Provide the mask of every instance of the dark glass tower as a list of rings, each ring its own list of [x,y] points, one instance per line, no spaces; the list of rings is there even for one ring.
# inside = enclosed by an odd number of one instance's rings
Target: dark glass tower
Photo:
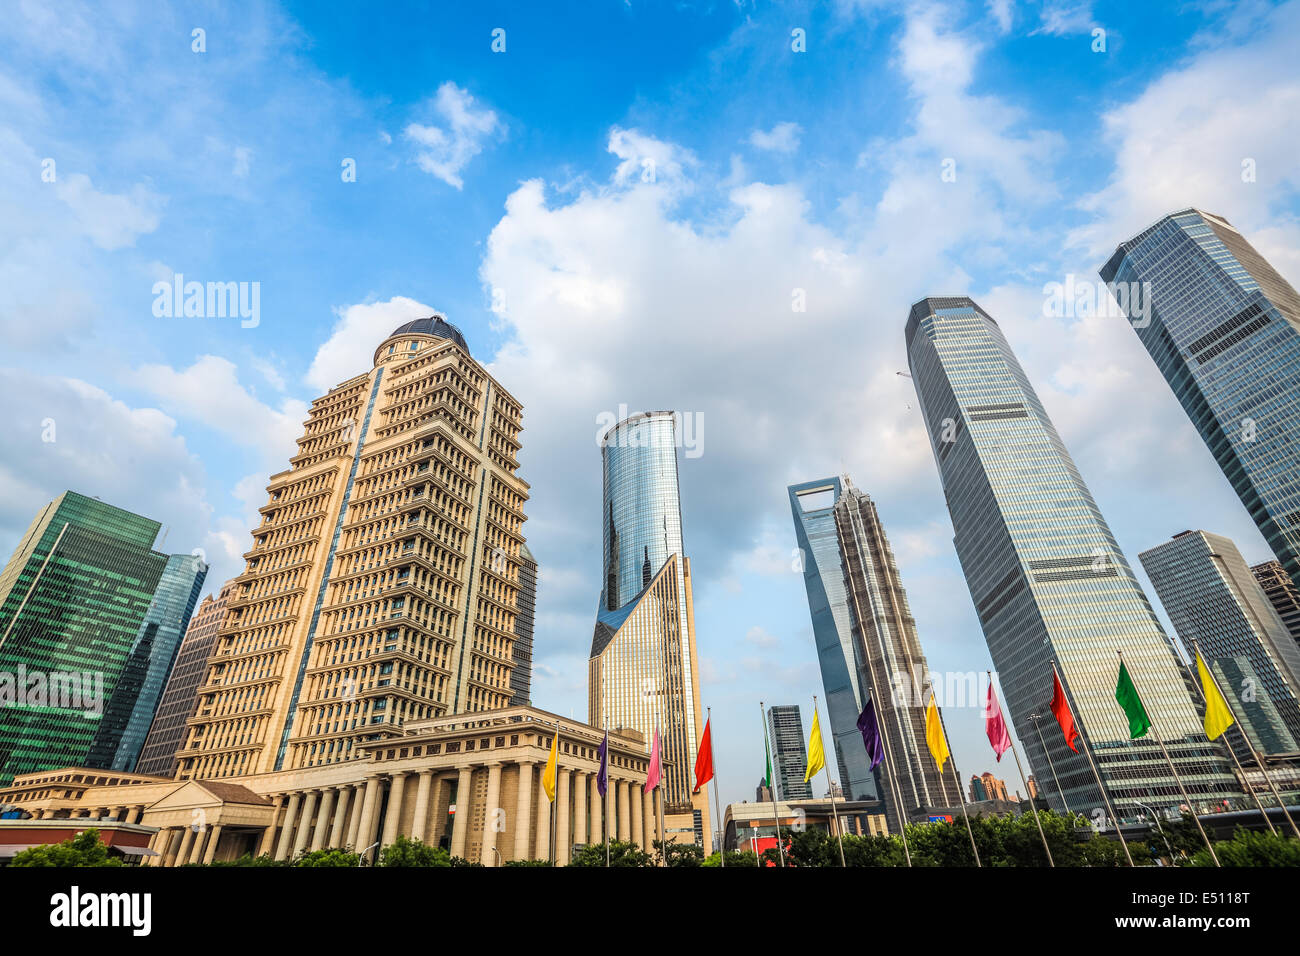
[[[1187,209],[1171,214],[1122,244],[1099,272],[1106,282],[1144,284],[1149,293],[1138,298],[1141,308],[1128,310],[1134,329],[1290,578],[1300,588],[1300,295],[1224,218],[1194,209]]]
[[[1062,441],[997,323],[968,297],[923,298],[911,308],[905,334],[910,368],[955,532],[954,543],[1004,694],[1007,711],[1039,781],[1053,778],[1029,716],[1046,712],[1052,693],[1052,659],[1068,683],[1077,717],[1121,818],[1141,813],[1140,803],[1156,808],[1178,806],[1182,800],[1152,734],[1130,741],[1127,722],[1114,697],[1120,650],[1196,806],[1207,807],[1240,796],[1225,751],[1205,738],[1186,672]],[[1070,808],[1091,814],[1102,804],[1085,758],[1067,749],[1060,732],[1043,732]],[[1047,794],[1053,806],[1062,808],[1060,793]]]
[[[782,800],[799,800],[812,799],[813,795],[811,783],[804,780],[807,763],[807,757],[800,711],[797,705],[773,705],[767,709],[768,736],[772,742],[773,758],[773,770],[778,798]]]
[[[525,543],[520,545],[520,559],[519,588],[516,600],[517,613],[514,630],[513,656],[514,666],[511,672],[512,705],[526,705],[530,703],[534,624],[538,573],[538,563]]]
[[[119,691],[122,680],[143,682],[165,671],[150,668],[151,652],[142,648],[141,633],[170,559],[152,550],[160,523],[68,491],[41,510],[27,530],[0,577],[0,674],[14,678],[26,674],[26,706],[0,706],[0,787],[8,784],[16,774],[89,763],[93,744],[99,756],[116,752],[131,721],[135,701]],[[49,695],[44,705],[33,699],[34,675],[40,675]],[[116,695],[117,730],[105,722]],[[62,688],[63,696],[54,700],[55,685]],[[140,733],[147,731],[151,708]],[[176,557],[192,563],[190,555]]]

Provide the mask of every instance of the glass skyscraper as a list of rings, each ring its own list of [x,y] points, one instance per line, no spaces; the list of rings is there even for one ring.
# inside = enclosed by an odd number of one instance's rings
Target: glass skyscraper
[[[1300,588],[1300,295],[1224,218],[1194,209],[1186,209],[1167,216],[1119,246],[1099,272],[1106,283],[1143,283],[1148,291],[1127,308],[1132,326],[1293,582]]]
[[[171,588],[159,589],[169,565],[194,561],[190,555],[168,557],[151,549],[161,527],[160,523],[69,491],[38,512],[0,576],[0,684],[21,698],[0,708],[0,786],[7,785],[15,775],[61,766],[82,766],[117,752],[135,710],[134,684],[166,679],[165,669],[149,666],[153,658],[141,639],[149,613],[170,605]],[[147,731],[153,710],[134,723]],[[155,622],[170,627],[173,621],[163,612]]]
[[[1052,659],[1065,677],[1080,727],[1096,756],[1102,777],[1122,818],[1142,812],[1139,802],[1158,809],[1183,803],[1152,734],[1130,741],[1127,721],[1114,696],[1120,651],[1197,808],[1240,796],[1225,750],[1205,738],[1186,672],[1075,465],[997,323],[969,297],[929,297],[914,304],[904,330],[910,368],[954,528],[954,544],[1004,692],[1005,706],[1038,780],[1053,778],[1029,716],[1045,713],[1052,694]],[[1093,814],[1102,805],[1085,758],[1067,748],[1060,732],[1044,727],[1044,736],[1071,810]],[[1061,793],[1046,794],[1054,807],[1062,808]]]
[[[657,727],[662,734],[666,806],[669,826],[684,833],[688,827],[681,814],[695,817],[690,828],[709,833],[707,799],[693,792],[692,770],[703,725],[697,672],[690,561],[684,554],[678,478],[676,415],[669,410],[636,414],[612,426],[602,438],[603,492],[602,500],[603,546],[602,586],[589,664],[589,723],[599,728],[630,728],[642,734],[648,747]]]
[[[1300,749],[1300,709],[1295,690],[1300,687],[1300,651],[1235,545],[1229,538],[1202,531],[1187,531],[1138,555],[1190,658],[1196,645],[1255,747],[1262,755],[1296,754]],[[1230,730],[1227,737],[1243,762],[1252,759],[1245,747]]]
[[[781,800],[800,800],[813,798],[812,784],[804,780],[807,764],[807,756],[800,710],[797,705],[772,705],[767,710],[767,732],[772,746],[773,773],[777,790],[777,798]]]

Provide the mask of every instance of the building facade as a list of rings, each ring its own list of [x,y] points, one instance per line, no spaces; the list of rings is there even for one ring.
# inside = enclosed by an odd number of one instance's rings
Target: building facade
[[[185,739],[188,721],[196,709],[198,689],[205,677],[207,661],[214,648],[223,621],[228,598],[235,588],[233,580],[222,585],[216,597],[210,594],[204,597],[192,616],[149,732],[133,771],[140,774],[170,778],[176,775],[177,754]]]
[[[135,693],[162,674],[162,656],[151,654],[158,629],[183,624],[159,614],[173,590],[159,596],[159,585],[168,570],[194,566],[191,555],[167,556],[152,549],[161,527],[160,523],[68,490],[38,512],[0,576],[0,698],[6,698],[0,709],[0,787],[18,775],[51,767],[89,764],[93,747],[97,759],[105,760],[116,754],[128,726],[147,729],[152,710],[135,721]],[[177,583],[183,575],[172,574],[166,580]]]
[[[1171,540],[1138,555],[1190,658],[1197,648],[1259,754],[1263,755],[1300,755],[1300,703],[1296,702],[1300,679],[1300,652],[1233,541],[1225,537],[1198,530],[1179,533]],[[1226,737],[1244,763],[1250,761],[1249,751],[1231,729]]]
[[[1300,647],[1300,591],[1280,563],[1276,561],[1270,561],[1252,567],[1251,570],[1264,593],[1293,639]]]
[[[1130,741],[1126,718],[1114,699],[1120,651],[1197,807],[1241,798],[1225,751],[1206,740],[1185,670],[1061,439],[997,323],[968,297],[936,297],[920,300],[911,309],[905,333],[910,368],[955,533],[954,543],[1004,694],[1006,711],[1039,779],[1051,771],[1029,715],[1044,713],[1053,691],[1053,660],[1064,677],[1080,730],[1093,749],[1101,775],[1121,818],[1140,813],[1139,802],[1162,808],[1183,802],[1153,735]],[[1085,757],[1067,748],[1060,733],[1043,734],[1071,809],[1090,813],[1103,805]]]
[[[399,835],[446,849],[451,855],[492,867],[511,860],[552,859],[565,866],[576,848],[603,841],[606,833],[651,852],[660,825],[655,802],[644,788],[648,759],[643,740],[635,734],[610,734],[609,786],[603,799],[596,785],[600,730],[533,708],[511,708],[408,722],[397,736],[363,742],[359,759],[218,780],[177,780],[72,767],[21,776],[0,793],[0,806],[23,812],[33,821],[81,819],[89,826],[108,821],[153,829],[145,855],[152,865],[228,862],[250,853],[287,861],[320,849],[351,848],[372,863]],[[559,732],[555,802],[550,802],[541,781],[553,738]]]
[[[400,734],[408,721],[499,709],[510,702],[527,483],[517,476],[523,408],[471,356],[462,334],[439,315],[406,323],[377,345],[371,370],[345,381],[314,401],[289,469],[271,476],[265,505],[213,651],[177,769],[180,778],[219,778],[288,771],[364,759],[373,745]]]
[[[837,797],[834,807],[826,799],[780,800],[774,808],[770,802],[734,803],[723,807],[723,845],[728,852],[747,851],[761,854],[766,850],[775,848],[779,825],[787,833],[796,828],[819,829],[831,835],[886,836],[890,834],[882,805],[872,801],[844,801]]]
[[[1100,271],[1104,281],[1142,289],[1138,297],[1120,296],[1136,332],[1292,581],[1300,588],[1300,294],[1223,218],[1193,208],[1171,214],[1121,244]]]
[[[788,491],[795,532],[796,545],[809,604],[813,634],[840,780],[853,800],[879,800],[880,789],[855,722],[867,701],[863,681],[864,662],[856,642],[845,570],[840,550],[834,507],[845,487],[837,477],[790,485]]]
[[[810,783],[804,781],[807,764],[807,755],[800,711],[798,705],[773,705],[767,709],[767,730],[773,753],[773,771],[779,799],[790,800],[812,800],[812,789]]]
[[[515,637],[513,647],[514,666],[511,673],[512,706],[530,704],[533,649],[533,640],[537,587],[539,571],[537,561],[525,542],[520,547],[520,564],[519,583],[516,606]]]
[[[684,554],[678,473],[676,415],[671,411],[636,414],[612,426],[601,439],[603,475],[603,566],[602,587],[589,662],[589,721],[592,726],[634,730],[649,743],[657,729],[661,732],[667,821],[675,834],[694,832],[707,851],[712,842],[707,796],[694,793],[693,768],[704,724],[700,703],[690,559]]]
[[[141,624],[126,665],[107,704],[87,759],[88,765],[119,770],[133,770],[139,758],[206,576],[208,566],[196,555],[173,555],[168,558],[149,608]]]

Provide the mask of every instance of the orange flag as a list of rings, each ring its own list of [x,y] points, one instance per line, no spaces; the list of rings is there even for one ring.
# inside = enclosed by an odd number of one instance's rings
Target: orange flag
[[[710,723],[707,719],[703,734],[695,766],[695,773],[696,781],[694,793],[698,794],[707,782],[713,778],[714,774],[710,729]]]

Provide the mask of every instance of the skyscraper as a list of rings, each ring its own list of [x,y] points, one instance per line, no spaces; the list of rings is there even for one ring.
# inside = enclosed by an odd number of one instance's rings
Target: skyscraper
[[[662,733],[666,818],[673,835],[682,836],[692,829],[702,841],[711,831],[705,793],[693,794],[693,766],[704,722],[700,705],[690,560],[684,554],[678,478],[676,414],[668,410],[636,414],[610,427],[600,440],[603,472],[603,562],[602,587],[589,662],[589,723],[594,727],[629,728],[641,733],[649,745],[657,728]]]
[[[87,759],[89,766],[126,771],[134,771],[207,573],[207,565],[196,555],[173,555],[168,558],[148,610],[140,626],[127,663],[108,702]]]
[[[1130,741],[1127,722],[1114,697],[1120,651],[1195,804],[1203,807],[1240,795],[1225,752],[1205,738],[1184,669],[1076,467],[996,321],[967,296],[922,299],[911,308],[905,334],[910,368],[954,528],[954,544],[1005,695],[1006,710],[1039,780],[1052,775],[1028,716],[1043,712],[1052,693],[1052,663],[1054,659],[1069,688],[1077,718],[1121,817],[1139,812],[1138,802],[1166,808],[1182,802],[1153,734]],[[1043,733],[1067,800],[1073,810],[1091,812],[1102,805],[1085,758],[1066,747],[1060,733]],[[1060,794],[1049,798],[1060,809]]]
[[[527,483],[517,476],[523,407],[472,358],[461,332],[437,315],[403,324],[377,345],[372,369],[341,383],[314,401],[290,468],[272,476],[243,574],[237,576],[176,772],[183,778],[207,778],[295,769],[363,758],[359,745],[402,735],[405,721],[503,708],[510,702]]]
[[[828,479],[789,487],[798,544],[804,555],[804,576],[843,779],[847,779],[853,799],[882,799],[891,832],[914,818],[922,807],[951,806],[960,800],[959,785],[940,774],[926,748],[924,715],[928,667],[893,554],[873,500],[846,480]],[[886,758],[872,773],[856,720],[868,698],[874,699],[878,723],[886,745]]]
[[[190,555],[167,556],[151,549],[162,526],[157,522],[68,490],[42,509],[35,517],[0,576],[0,732],[0,787],[16,775],[59,766],[85,766],[93,759],[104,760],[115,754],[134,715],[135,695],[146,681],[157,680],[161,658],[152,655],[159,628],[174,627],[171,599],[185,589],[176,574],[195,563]],[[169,585],[159,594],[159,585],[170,566]]]
[[[1300,591],[1278,561],[1270,561],[1252,567],[1251,571],[1293,639],[1300,645]]]
[[[159,776],[175,776],[177,752],[185,739],[187,722],[194,712],[197,704],[197,691],[205,675],[207,660],[215,645],[224,616],[228,599],[235,589],[235,581],[226,581],[215,598],[210,594],[205,596],[191,617],[188,629],[177,653],[175,662],[135,768],[138,773]]]
[[[839,777],[852,800],[879,800],[877,782],[856,723],[866,700],[862,674],[864,665],[855,638],[844,564],[841,556],[834,507],[844,490],[838,477],[790,485],[788,491],[816,647]]]
[[[1296,700],[1300,681],[1300,650],[1268,601],[1235,544],[1230,539],[1203,531],[1187,531],[1138,555],[1190,658],[1196,645],[1258,752],[1269,755],[1294,754],[1300,751],[1300,706]],[[1230,730],[1227,738],[1243,762],[1251,759],[1247,749]]]
[[[775,783],[781,800],[812,799],[812,786],[804,780],[807,763],[807,755],[799,706],[793,705],[772,705],[767,712],[768,735],[772,742]]]
[[[1224,218],[1194,209],[1174,212],[1120,245],[1099,272],[1105,281],[1146,288],[1134,304],[1132,295],[1118,297],[1138,335],[1292,581],[1300,588],[1300,295]]]

